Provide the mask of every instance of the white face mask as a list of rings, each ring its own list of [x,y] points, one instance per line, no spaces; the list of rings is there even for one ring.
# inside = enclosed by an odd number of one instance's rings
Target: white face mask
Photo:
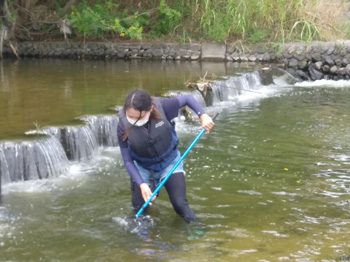
[[[128,121],[130,124],[135,126],[140,127],[146,124],[149,120],[150,116],[150,112],[149,112],[142,118],[146,118],[142,120],[140,119],[141,120],[136,120],[132,119],[127,116],[126,117]]]

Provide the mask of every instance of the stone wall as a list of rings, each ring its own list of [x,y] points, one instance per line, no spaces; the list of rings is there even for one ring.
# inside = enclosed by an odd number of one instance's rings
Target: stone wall
[[[247,62],[261,64],[273,64],[286,70],[300,79],[305,80],[330,79],[350,79],[350,41],[339,41],[335,42],[290,43],[284,44],[261,44],[253,46],[247,46],[228,44],[213,44],[209,43],[197,44],[155,43],[116,43],[94,42],[83,43],[81,42],[20,42],[16,44],[17,52],[20,57],[44,57],[78,59],[101,59],[106,60],[129,59],[150,59],[204,61],[214,61],[232,63],[238,63]],[[5,45],[4,50],[4,57],[14,56],[11,48]]]

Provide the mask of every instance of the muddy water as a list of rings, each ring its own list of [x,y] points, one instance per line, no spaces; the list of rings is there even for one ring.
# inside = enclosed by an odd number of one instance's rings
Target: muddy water
[[[149,212],[154,226],[131,232],[126,218],[133,215],[131,210],[129,178],[123,167],[118,148],[100,148],[90,160],[70,163],[67,174],[52,179],[14,183],[4,186],[0,207],[0,261],[230,261],[348,261],[350,257],[350,209],[349,196],[350,176],[349,115],[350,83],[325,81],[289,86],[270,86],[259,89],[259,93],[246,92],[239,97],[206,109],[211,113],[222,109],[212,133],[203,137],[185,160],[188,199],[199,219],[198,223],[188,225],[178,218],[171,207],[166,192],[162,190],[159,198]],[[6,107],[9,122],[23,121],[15,128],[7,129],[8,138],[29,128],[35,120],[45,125],[69,123],[73,118],[83,114],[107,113],[108,109],[123,102],[118,94],[124,94],[132,86],[145,87],[156,95],[175,90],[184,90],[183,83],[187,78],[196,77],[195,73],[184,70],[184,65],[171,69],[159,64],[146,64],[140,69],[120,67],[101,62],[96,65],[63,61],[45,64],[45,62],[27,61],[26,69],[22,64],[10,64],[8,76],[13,76],[22,70],[23,79],[8,77],[7,82],[16,82],[15,91],[1,91],[1,101],[22,106]],[[179,150],[183,152],[200,130],[197,124],[184,124],[180,122],[177,128],[181,142]],[[67,89],[61,75],[60,70],[71,77],[71,87]],[[42,105],[33,97],[39,97],[45,93],[47,104]],[[37,86],[37,95],[24,94],[25,86],[35,92]],[[39,75],[46,79],[33,83]],[[10,84],[6,87],[2,83],[2,90],[13,88]],[[4,94],[9,98],[12,94],[16,99],[5,100]],[[25,109],[30,110],[35,117],[26,114]],[[168,87],[163,91],[159,91],[159,87]],[[49,97],[55,93],[56,99]]]
[[[0,139],[5,140],[11,138],[15,139],[30,129],[47,126],[71,124],[75,118],[87,114],[97,114],[108,113],[110,108],[123,103],[126,93],[135,88],[142,88],[155,95],[161,95],[170,90],[187,90],[185,83],[189,81],[196,81],[208,71],[213,73],[207,74],[207,78],[212,76],[219,77],[233,71],[224,65],[219,66],[208,63],[203,65],[196,62],[183,62],[121,61],[108,62],[98,61],[40,60],[24,60],[17,61],[7,60],[1,62],[0,69]]]

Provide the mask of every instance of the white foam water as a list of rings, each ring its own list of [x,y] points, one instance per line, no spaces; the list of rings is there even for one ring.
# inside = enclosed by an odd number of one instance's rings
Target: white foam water
[[[138,234],[138,233],[142,233],[150,228],[154,226],[154,220],[149,216],[142,216],[138,217],[134,216],[135,217],[115,217],[111,219],[118,224],[125,230],[128,232]]]
[[[310,81],[306,81],[300,82],[295,84],[295,86],[300,87],[313,87],[311,88],[320,87],[326,87],[343,88],[350,87],[350,81],[348,80],[331,80],[321,79],[323,80]]]
[[[25,193],[34,193],[51,192],[55,190],[71,190],[82,186],[89,176],[96,173],[100,173],[109,174],[109,170],[113,166],[118,165],[122,165],[121,161],[117,160],[121,158],[118,146],[114,148],[100,148],[96,153],[92,159],[78,162],[79,161],[70,162],[66,172],[57,177],[54,177],[49,179],[18,181],[2,185],[2,194],[5,195],[18,192]]]

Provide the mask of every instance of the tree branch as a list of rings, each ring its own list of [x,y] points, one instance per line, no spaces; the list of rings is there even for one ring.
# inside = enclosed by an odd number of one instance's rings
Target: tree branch
[[[75,5],[76,1],[77,0],[70,0],[62,9],[64,13],[67,13],[72,6]]]

